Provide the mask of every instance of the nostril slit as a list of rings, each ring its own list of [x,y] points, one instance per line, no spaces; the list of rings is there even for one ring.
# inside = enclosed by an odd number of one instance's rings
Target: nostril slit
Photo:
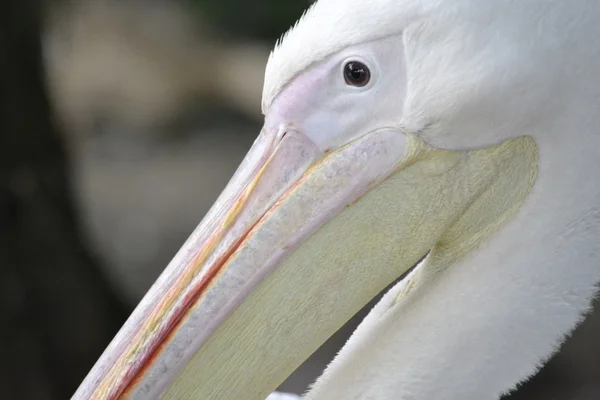
[[[287,134],[287,127],[283,125],[281,126],[280,126],[277,133],[276,142],[279,143]]]
[[[289,132],[290,134],[293,129],[290,129],[290,127],[286,125],[281,125],[283,126],[280,126],[277,134],[276,143],[280,143]]]

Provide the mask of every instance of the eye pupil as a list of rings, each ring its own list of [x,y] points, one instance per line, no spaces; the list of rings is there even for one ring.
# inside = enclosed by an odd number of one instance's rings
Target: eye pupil
[[[360,62],[356,61],[351,61],[346,64],[344,68],[344,77],[347,84],[351,86],[359,87],[363,87],[369,83],[371,74],[369,68],[364,64]]]

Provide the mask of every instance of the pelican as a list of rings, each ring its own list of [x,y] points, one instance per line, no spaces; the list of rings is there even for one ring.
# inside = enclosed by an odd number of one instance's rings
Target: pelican
[[[381,290],[409,270],[409,274],[386,293],[304,397],[309,400],[496,399],[536,372],[588,312],[600,279],[600,101],[600,6],[596,1],[390,0],[319,0],[277,44],[267,63],[262,103],[265,126],[224,192],[131,316],[75,394],[74,399],[142,399],[263,400],[321,344]]]

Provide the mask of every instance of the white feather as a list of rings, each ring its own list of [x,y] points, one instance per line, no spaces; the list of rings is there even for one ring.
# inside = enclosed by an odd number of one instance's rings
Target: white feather
[[[266,400],[298,400],[301,398],[300,397],[294,394],[285,393],[279,392],[273,392],[272,394],[268,396]]]

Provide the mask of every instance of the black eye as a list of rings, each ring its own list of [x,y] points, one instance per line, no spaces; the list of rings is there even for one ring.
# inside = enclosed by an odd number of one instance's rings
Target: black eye
[[[363,87],[369,83],[371,76],[369,68],[364,64],[360,62],[356,61],[349,61],[344,67],[344,72],[343,72],[345,81],[348,85],[358,87]]]

